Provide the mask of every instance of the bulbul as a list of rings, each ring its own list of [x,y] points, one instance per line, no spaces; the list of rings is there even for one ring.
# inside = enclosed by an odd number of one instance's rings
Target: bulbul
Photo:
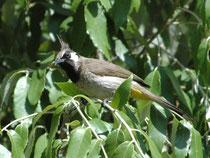
[[[192,120],[190,116],[186,113],[169,102],[163,98],[155,95],[145,88],[150,88],[150,86],[142,79],[136,75],[129,71],[121,67],[111,63],[104,61],[96,59],[90,58],[86,58],[74,52],[70,49],[68,44],[64,43],[64,41],[58,36],[61,46],[61,50],[56,57],[55,63],[59,65],[66,73],[67,75],[76,86],[82,92],[90,97],[101,99],[111,98],[117,89],[121,84],[124,81],[132,74],[133,74],[133,80],[131,84],[131,91],[130,98],[141,99],[150,101],[154,101],[180,114],[185,118],[189,120]]]

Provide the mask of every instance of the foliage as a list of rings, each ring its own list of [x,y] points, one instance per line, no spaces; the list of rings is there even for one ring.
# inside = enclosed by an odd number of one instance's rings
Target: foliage
[[[1,109],[0,113],[1,121],[0,157],[58,157],[121,157],[162,157],[166,158],[173,157],[187,157],[194,158],[210,156],[209,124],[210,118],[209,103],[210,67],[209,55],[210,51],[210,0],[159,1],[135,0],[47,0],[43,1],[39,0],[1,0],[0,5],[0,87]],[[151,85],[151,92],[166,98],[194,117],[194,123],[176,117],[156,103],[128,100],[132,77],[125,81],[117,91],[110,105],[105,102],[103,107],[100,101],[90,98],[81,93],[59,68],[54,65],[53,61],[60,48],[56,34],[61,35],[69,44],[71,49],[86,57],[103,58],[128,69],[145,79],[147,83]]]

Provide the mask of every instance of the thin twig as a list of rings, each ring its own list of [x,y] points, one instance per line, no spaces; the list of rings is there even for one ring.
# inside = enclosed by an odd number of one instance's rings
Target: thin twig
[[[1,132],[5,131],[8,127],[15,123],[28,118],[33,117],[39,114],[40,113],[33,113],[33,114],[22,117],[11,122],[4,127],[1,131]]]
[[[132,132],[132,130],[126,122],[115,109],[114,109],[109,105],[106,103],[104,103],[104,106],[108,109],[115,114],[115,115],[122,123],[126,128],[128,131],[132,139],[132,140],[137,148],[140,154],[143,158],[145,158],[145,156],[143,152],[137,142]]]
[[[102,140],[95,131],[91,125],[88,121],[87,119],[80,109],[79,104],[79,102],[75,101],[73,97],[72,100],[73,101],[71,101],[76,108],[79,113],[83,119],[87,124],[88,126],[91,130],[95,136],[98,140]],[[102,142],[101,145],[100,145],[105,157],[106,158],[108,158],[108,156],[103,145],[102,146]]]

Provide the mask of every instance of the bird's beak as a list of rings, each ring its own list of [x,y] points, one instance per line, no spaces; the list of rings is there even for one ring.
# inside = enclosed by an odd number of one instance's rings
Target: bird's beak
[[[61,63],[65,61],[64,59],[56,59],[55,64],[56,65]]]

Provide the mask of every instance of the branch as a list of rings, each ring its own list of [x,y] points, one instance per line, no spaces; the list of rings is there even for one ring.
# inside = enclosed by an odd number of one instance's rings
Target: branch
[[[105,107],[110,110],[110,111],[116,115],[116,116],[122,123],[126,128],[128,131],[132,139],[132,140],[136,146],[140,154],[143,158],[145,158],[145,156],[143,152],[137,142],[132,132],[132,130],[126,122],[120,115],[118,112],[105,102],[103,102]]]
[[[73,97],[71,102],[73,103],[73,104],[76,108],[79,113],[83,119],[87,124],[88,126],[91,130],[95,136],[98,140],[102,140],[95,131],[91,125],[88,121],[87,119],[80,109],[79,104],[79,102],[74,100],[74,97]],[[101,143],[100,145],[102,150],[104,154],[105,158],[108,158],[108,156],[103,145]]]

